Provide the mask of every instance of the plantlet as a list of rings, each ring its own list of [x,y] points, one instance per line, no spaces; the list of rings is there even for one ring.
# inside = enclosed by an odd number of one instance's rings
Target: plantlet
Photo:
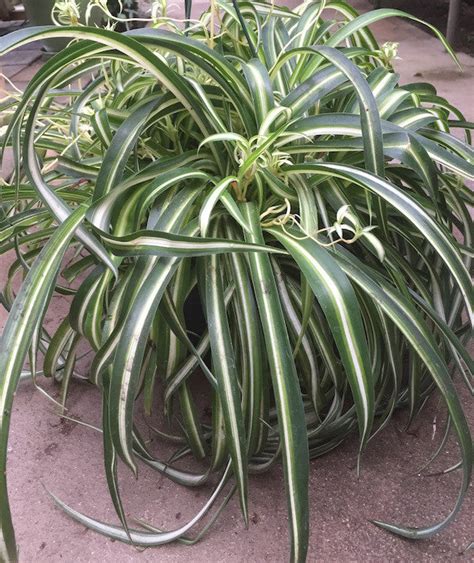
[[[16,545],[8,502],[5,467],[11,406],[26,358],[33,378],[43,375],[61,384],[60,408],[64,412],[70,379],[74,376],[78,343],[87,341],[94,355],[87,377],[103,398],[102,424],[105,470],[111,497],[122,526],[109,525],[84,515],[56,500],[65,512],[94,531],[140,546],[155,546],[175,540],[193,543],[186,533],[212,511],[211,522],[235,491],[246,522],[249,475],[283,464],[288,505],[292,561],[304,561],[308,544],[308,461],[359,435],[360,457],[367,442],[389,422],[395,409],[407,407],[410,423],[435,389],[443,399],[459,444],[461,483],[457,503],[443,521],[420,528],[376,522],[382,527],[406,538],[427,538],[447,525],[459,510],[471,479],[472,439],[452,378],[456,370],[472,393],[473,364],[464,346],[471,333],[473,298],[469,273],[472,257],[471,192],[462,181],[474,178],[469,122],[428,84],[400,85],[391,65],[396,45],[378,46],[368,26],[385,17],[407,15],[387,8],[360,15],[342,1],[308,1],[294,11],[263,2],[214,1],[200,19],[182,26],[155,8],[152,27],[121,34],[112,30],[78,26],[23,29],[0,39],[0,54],[41,38],[67,37],[71,45],[45,62],[21,96],[4,100],[3,146],[13,148],[16,168],[1,188],[0,251],[13,257],[1,303],[10,311],[0,350],[0,489],[1,559],[16,559]],[[212,496],[193,520],[174,531],[130,528],[122,508],[116,471],[120,461],[136,473],[143,462],[180,485],[197,486],[219,477]],[[161,403],[170,426],[156,435],[179,445],[171,462],[159,459],[148,447],[136,423],[140,413],[152,414]],[[54,291],[71,296],[70,311],[51,335],[41,322]],[[196,337],[188,331],[190,295],[196,297],[207,323]],[[207,470],[199,474],[182,469],[180,459],[191,456],[206,463]],[[212,415],[209,420],[196,405],[195,385],[205,392]],[[13,278],[17,272],[25,278],[15,296]],[[465,142],[450,134],[451,129],[465,130]],[[455,60],[443,37],[432,28]]]

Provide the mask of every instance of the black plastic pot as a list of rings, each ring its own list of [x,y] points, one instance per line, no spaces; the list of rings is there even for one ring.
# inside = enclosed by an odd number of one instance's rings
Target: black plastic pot
[[[53,24],[51,13],[56,0],[23,0],[27,18],[31,26],[49,25]],[[44,48],[47,52],[54,53],[59,51],[66,47],[71,39],[47,39],[43,41]],[[102,11],[95,7],[91,12],[90,25],[100,25],[102,18]],[[77,0],[81,15],[81,22],[85,23],[85,14],[89,0]]]

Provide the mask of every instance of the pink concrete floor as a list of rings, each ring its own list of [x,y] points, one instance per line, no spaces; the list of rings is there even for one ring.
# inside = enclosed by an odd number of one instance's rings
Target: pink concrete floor
[[[21,384],[15,400],[9,458],[9,489],[22,562],[38,562],[217,561],[286,561],[288,550],[286,511],[281,470],[277,467],[269,475],[250,479],[250,523],[248,531],[242,526],[237,502],[232,501],[208,535],[196,546],[171,545],[141,552],[98,535],[73,522],[55,507],[45,491],[45,487],[78,510],[110,522],[116,522],[102,470],[101,435],[71,422],[60,423],[52,404],[28,384]],[[441,477],[418,477],[416,472],[436,446],[442,427],[443,409],[436,410],[437,401],[433,400],[409,435],[403,432],[405,413],[398,413],[393,423],[366,449],[360,479],[355,474],[356,441],[346,443],[333,453],[312,462],[310,489],[312,510],[309,561],[416,561],[473,560],[473,551],[460,555],[474,538],[472,493],[454,524],[430,541],[411,542],[397,538],[374,527],[368,520],[372,518],[412,525],[423,525],[442,518],[453,504],[459,484],[459,474],[452,474]],[[460,56],[465,72],[458,71],[434,39],[406,22],[396,19],[373,26],[380,41],[399,41],[402,60],[396,63],[403,83],[417,80],[434,82],[441,94],[464,110],[468,119],[474,120],[474,59],[466,55]],[[121,479],[127,514],[168,529],[181,525],[197,511],[207,497],[208,489],[188,490],[179,488],[141,466],[137,483],[126,471],[122,472]],[[98,423],[100,415],[99,394],[88,384],[74,383],[69,406],[71,415],[92,423]],[[452,442],[432,469],[442,469],[457,461],[457,446]],[[66,305],[60,298],[49,311],[48,324],[55,325]],[[18,77],[23,85],[30,77],[31,65]],[[363,9],[367,8],[367,1],[355,0],[354,4]],[[468,394],[462,389],[462,399],[467,406],[470,402]],[[55,389],[46,382],[45,388],[54,395]],[[0,267],[0,281],[6,270]],[[472,408],[468,416],[474,425]]]

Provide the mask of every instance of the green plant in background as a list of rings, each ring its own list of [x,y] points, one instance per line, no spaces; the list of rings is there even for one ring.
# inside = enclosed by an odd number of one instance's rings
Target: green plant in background
[[[64,37],[75,40],[40,69],[19,100],[4,100],[2,110],[11,117],[3,132],[3,144],[14,149],[15,169],[2,186],[0,250],[13,260],[1,298],[10,314],[1,340],[0,365],[0,539],[0,559],[15,559],[16,545],[8,502],[5,470],[11,404],[27,357],[32,377],[47,376],[61,384],[61,407],[65,404],[80,342],[87,341],[94,355],[87,377],[103,398],[102,426],[105,470],[112,500],[122,527],[102,523],[55,500],[73,518],[104,535],[140,546],[155,546],[175,540],[190,544],[200,538],[235,491],[247,522],[248,476],[283,463],[288,507],[292,561],[304,561],[308,544],[308,460],[328,452],[359,431],[360,453],[400,406],[408,409],[410,423],[435,389],[443,397],[460,449],[461,486],[455,506],[442,522],[421,529],[377,522],[382,527],[407,538],[427,538],[447,525],[459,511],[471,478],[472,438],[451,376],[456,370],[472,393],[472,361],[465,350],[472,319],[470,191],[462,180],[474,177],[471,124],[427,83],[400,85],[390,63],[397,50],[393,44],[379,48],[368,27],[379,19],[405,14],[388,8],[361,15],[342,1],[312,1],[293,11],[262,2],[213,1],[207,13],[181,30],[167,18],[155,19],[153,27],[123,34],[93,27],[29,28],[0,39],[1,54],[38,39]],[[136,473],[140,461],[180,485],[194,487],[219,478],[210,499],[192,521],[174,531],[129,528],[121,504],[116,470],[120,460]],[[172,460],[166,463],[150,451],[137,424],[140,414],[161,410],[171,425],[156,435],[178,445]],[[53,293],[71,296],[70,310],[52,335],[41,324]],[[197,296],[207,324],[196,339],[188,329],[190,295]],[[202,473],[181,469],[180,459],[191,456],[208,466]],[[198,395],[205,397],[213,415],[209,419],[196,404]],[[186,533],[208,515],[197,538]],[[450,133],[450,129],[465,130],[465,143]],[[16,295],[13,280],[17,274],[24,279]]]

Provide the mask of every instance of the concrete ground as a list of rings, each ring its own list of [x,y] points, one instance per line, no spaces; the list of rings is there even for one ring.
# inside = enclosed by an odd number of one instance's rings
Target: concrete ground
[[[54,414],[54,406],[28,384],[21,384],[15,400],[9,452],[9,489],[22,562],[71,562],[224,561],[286,561],[288,553],[286,507],[281,470],[277,467],[267,475],[250,480],[250,526],[246,531],[240,520],[238,504],[235,498],[202,541],[194,546],[171,545],[139,552],[133,548],[97,535],[72,521],[53,505],[44,487],[77,509],[108,522],[117,522],[108,496],[102,466],[101,435],[76,423],[60,422]],[[394,537],[369,523],[370,518],[411,525],[424,525],[441,519],[452,506],[459,486],[460,474],[421,478],[416,472],[434,449],[442,431],[443,409],[438,409],[435,397],[410,433],[404,433],[405,413],[398,413],[393,423],[370,444],[364,456],[360,479],[355,474],[356,440],[344,444],[332,453],[312,462],[310,487],[311,501],[311,537],[309,555],[310,561],[424,561],[473,560],[473,550],[462,553],[474,538],[472,491],[454,525],[430,540],[413,542]],[[468,119],[473,120],[474,59],[466,55],[459,55],[465,72],[459,72],[436,41],[419,29],[401,20],[392,19],[372,27],[380,41],[399,41],[401,60],[396,63],[403,83],[417,80],[434,82],[441,94],[464,111]],[[186,490],[170,483],[144,467],[140,467],[139,479],[136,483],[126,471],[120,473],[127,515],[145,519],[156,526],[171,529],[182,525],[200,508],[207,497],[208,489]],[[78,382],[73,385],[69,407],[72,416],[91,423],[99,423],[100,401],[95,388]],[[14,54],[2,63],[4,72],[23,88],[38,65],[37,50],[26,50],[15,59]],[[457,447],[453,440],[432,470],[446,468],[457,461]],[[67,306],[63,299],[57,299],[48,315],[48,325],[55,325]],[[466,406],[472,402],[463,388],[460,393]],[[367,9],[367,1],[354,0],[358,8]],[[50,393],[57,392],[48,382],[40,382]],[[467,413],[474,425],[473,408]],[[0,281],[6,271],[0,267]]]

